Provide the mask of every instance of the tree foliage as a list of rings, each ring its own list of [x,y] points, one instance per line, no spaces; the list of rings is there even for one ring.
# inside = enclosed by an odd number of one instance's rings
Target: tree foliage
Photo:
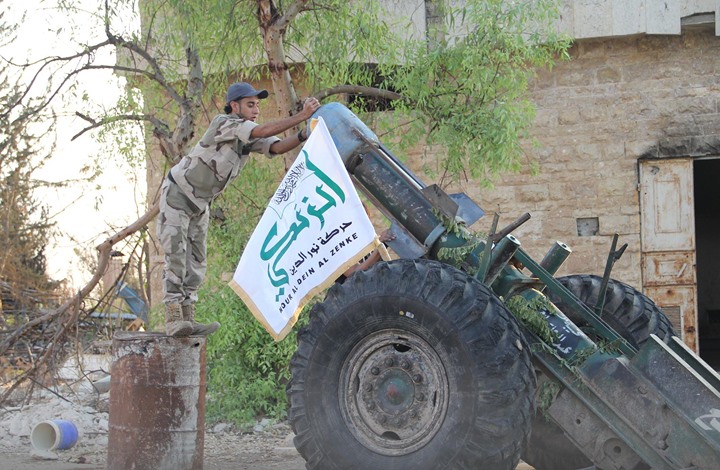
[[[207,342],[208,374],[208,399],[207,408],[209,420],[229,420],[239,423],[248,423],[259,417],[283,418],[287,409],[285,387],[289,380],[288,363],[296,345],[294,333],[280,343],[274,342],[236,294],[227,287],[227,274],[233,272],[242,251],[254,228],[254,223],[247,223],[259,219],[265,209],[265,202],[273,194],[282,175],[282,167],[262,159],[254,159],[247,164],[243,172],[243,184],[231,186],[222,199],[213,204],[213,222],[209,233],[208,278],[201,288],[198,315],[203,319],[220,322],[222,326]]]
[[[428,0],[416,2],[319,0],[105,0],[91,16],[103,26],[105,38],[95,43],[80,42],[74,54],[39,61],[41,70],[56,70],[61,80],[34,109],[40,109],[67,90],[70,78],[97,69],[110,69],[131,79],[126,96],[118,107],[91,114],[75,110],[88,126],[80,133],[126,122],[143,124],[169,165],[178,160],[193,143],[201,116],[213,117],[230,81],[270,78],[279,114],[289,115],[301,108],[301,95],[308,93],[327,101],[344,100],[374,126],[388,146],[419,145],[432,146],[445,185],[468,176],[486,180],[496,173],[517,169],[523,161],[522,145],[533,119],[533,108],[527,97],[528,83],[537,67],[548,67],[566,52],[569,42],[553,33],[553,22],[557,16],[557,0]],[[210,271],[200,296],[209,302],[199,305],[198,315],[219,318],[227,325],[209,341],[210,393],[216,403],[229,403],[240,388],[256,386],[257,395],[242,395],[249,413],[279,414],[284,398],[278,395],[291,345],[274,346],[221,280],[232,268],[265,204],[261,189],[279,178],[277,172],[250,174],[252,166],[247,166],[241,180],[254,182],[240,193],[231,191],[218,201],[229,213],[224,223],[214,222],[211,233]],[[157,212],[156,201],[140,219],[100,244],[96,276],[78,293],[81,299],[97,282],[113,245],[147,224]],[[72,18],[83,13],[80,0],[56,0],[62,16]],[[253,405],[264,392],[280,402],[271,408]],[[102,63],[99,51],[114,49],[118,60]],[[138,12],[142,26],[136,29],[127,17],[132,10]]]
[[[49,221],[47,204],[39,198],[37,190],[50,184],[38,179],[35,174],[52,155],[52,147],[48,148],[41,145],[41,135],[52,133],[53,120],[39,114],[29,115],[16,105],[22,95],[22,88],[11,79],[7,65],[0,63],[0,111],[0,154],[0,244],[3,248],[0,252],[0,280],[7,282],[19,293],[28,289],[51,290],[52,284],[46,273],[45,251],[54,225]],[[10,38],[12,30],[4,24],[0,15],[0,28],[3,38]]]
[[[62,185],[41,180],[36,174],[52,156],[53,146],[42,136],[53,133],[54,119],[52,112],[36,107],[36,102],[26,96],[17,76],[7,63],[0,61],[0,248],[0,337],[3,341],[15,331],[25,328],[37,318],[43,316],[44,310],[54,308],[62,294],[62,284],[51,280],[46,271],[46,250],[55,227],[49,216],[47,203],[37,191],[42,188]],[[31,337],[12,348],[3,347],[3,369],[0,373],[3,389],[0,403],[15,388],[7,385],[17,374],[22,375],[28,364],[42,365],[42,371],[36,375],[41,383],[49,361],[37,361],[37,352],[48,345],[44,332],[50,337],[54,331],[47,323]],[[14,40],[14,27],[7,22],[0,0],[0,47]],[[49,359],[59,356],[51,354],[62,349],[61,342],[47,347]]]
[[[569,42],[553,32],[558,0],[491,0],[391,2],[377,0],[366,2],[296,0],[292,2],[215,0],[141,0],[107,0],[93,16],[104,24],[106,39],[95,44],[80,44],[76,54],[45,59],[42,68],[59,68],[69,77],[104,67],[135,79],[122,108],[111,109],[95,117],[79,113],[88,123],[88,130],[125,120],[149,124],[165,155],[176,159],[192,144],[198,112],[215,113],[210,99],[222,96],[229,81],[238,77],[251,80],[270,76],[279,109],[285,114],[298,110],[301,102],[295,89],[308,89],[312,94],[327,99],[346,99],[346,94],[391,100],[393,126],[387,127],[388,141],[400,136],[415,143],[420,136],[430,145],[440,145],[446,149],[438,155],[446,171],[459,176],[470,170],[474,176],[517,168],[521,154],[520,140],[525,137],[534,114],[526,96],[528,81],[538,67],[550,66],[566,52]],[[114,47],[118,59],[116,63],[98,63],[98,51]],[[65,15],[79,12],[78,0],[62,0],[57,4]],[[137,7],[142,21],[141,29],[131,28],[126,16]],[[62,80],[47,100],[59,94],[66,83]],[[142,100],[137,98],[134,86],[142,88]]]
[[[205,73],[208,96],[222,96],[229,75],[238,74],[250,80],[270,75],[280,109],[287,113],[298,107],[297,86],[306,87],[315,95],[332,100],[342,93],[366,98],[354,101],[361,105],[378,96],[392,101],[392,117],[385,125],[388,142],[420,142],[442,147],[440,168],[452,178],[468,174],[474,177],[489,178],[495,173],[519,169],[522,153],[521,144],[534,117],[533,107],[527,99],[528,81],[538,67],[546,67],[565,54],[569,42],[553,32],[552,23],[557,16],[557,0],[470,0],[462,2],[428,1],[422,2],[345,2],[340,0],[280,2],[268,1],[238,2],[210,1],[193,0],[172,2],[145,0],[146,17],[168,19],[168,28],[153,37],[164,37],[165,63],[179,63],[179,53],[186,44],[195,44]],[[425,10],[425,25],[419,12]]]

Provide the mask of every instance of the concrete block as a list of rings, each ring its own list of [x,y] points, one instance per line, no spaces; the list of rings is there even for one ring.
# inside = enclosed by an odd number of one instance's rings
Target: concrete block
[[[613,35],[630,35],[645,31],[646,25],[645,4],[647,0],[612,0],[612,12],[611,16],[612,26],[612,31]]]
[[[574,12],[573,37],[578,38],[604,37],[612,35],[612,3],[604,0],[576,0],[573,2]]]
[[[547,200],[549,196],[549,189],[547,185],[539,184],[527,184],[529,185],[524,185],[517,188],[517,196],[519,201],[522,202],[529,203],[543,201]]]
[[[680,1],[646,1],[645,6],[647,14],[647,24],[646,29],[648,34],[681,34],[681,10]]]

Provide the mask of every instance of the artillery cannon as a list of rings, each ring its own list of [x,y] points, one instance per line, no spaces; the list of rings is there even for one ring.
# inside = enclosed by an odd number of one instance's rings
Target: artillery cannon
[[[514,469],[521,458],[539,470],[557,470],[587,467],[622,470],[717,469],[720,465],[720,377],[676,337],[667,318],[651,300],[629,286],[610,278],[611,266],[622,253],[615,237],[603,276],[581,275],[553,277],[571,251],[559,242],[538,263],[525,252],[511,232],[530,216],[524,216],[498,232],[496,215],[489,234],[481,240],[466,229],[484,213],[467,195],[448,195],[435,185],[427,186],[383,146],[372,131],[344,106],[335,103],[322,106],[316,114],[324,119],[346,167],[358,188],[390,219],[396,239],[390,245],[400,258],[357,273],[329,290],[325,300],[312,308],[309,324],[298,333],[298,346],[291,362],[292,379],[287,387],[295,444],[310,469]]]

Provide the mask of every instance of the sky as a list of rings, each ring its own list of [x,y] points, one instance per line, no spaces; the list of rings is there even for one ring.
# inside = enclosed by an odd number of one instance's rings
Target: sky
[[[85,122],[75,116],[76,110],[90,114],[98,107],[111,106],[115,103],[124,84],[124,79],[113,75],[110,71],[94,71],[80,75],[78,82],[78,96],[86,93],[89,98],[87,105],[78,99],[59,100],[53,107],[58,114],[57,135],[47,137],[50,144],[55,137],[55,151],[46,166],[35,173],[35,178],[51,181],[61,181],[78,178],[83,166],[96,160],[100,161],[104,170],[102,176],[92,183],[76,184],[68,188],[44,191],[41,196],[48,204],[50,213],[60,232],[66,235],[54,240],[46,253],[50,278],[57,280],[67,279],[73,287],[80,288],[92,275],[81,264],[75,252],[81,250],[95,257],[95,247],[108,236],[137,219],[144,211],[144,169],[131,167],[122,156],[107,145],[99,145],[94,138],[95,132],[89,132],[72,141],[71,137],[84,127]],[[49,56],[75,53],[78,49],[77,41],[70,38],[70,29],[76,25],[87,43],[95,41],[103,32],[91,27],[90,15],[81,13],[69,18],[60,15],[53,7],[55,1],[33,0],[4,0],[1,4],[6,10],[6,18],[19,25],[17,40],[8,47],[0,48],[0,56],[22,62],[40,59]],[[102,3],[97,0],[82,0],[89,12],[94,12]],[[110,55],[98,59],[107,62],[113,59]],[[20,21],[23,11],[29,11],[24,21]],[[46,76],[42,80],[53,80]]]

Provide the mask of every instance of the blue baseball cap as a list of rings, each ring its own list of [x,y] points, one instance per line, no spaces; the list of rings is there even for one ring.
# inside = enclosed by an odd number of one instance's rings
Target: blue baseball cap
[[[226,103],[248,97],[258,97],[261,99],[267,98],[269,94],[266,90],[257,90],[253,88],[253,86],[246,82],[237,82],[229,86],[226,96]]]

